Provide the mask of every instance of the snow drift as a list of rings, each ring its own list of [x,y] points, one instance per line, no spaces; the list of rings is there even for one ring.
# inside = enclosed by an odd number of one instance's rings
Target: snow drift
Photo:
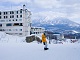
[[[16,43],[25,42],[25,37],[21,37],[17,36],[9,35],[4,32],[0,32],[0,43],[5,43],[3,42],[8,43]]]

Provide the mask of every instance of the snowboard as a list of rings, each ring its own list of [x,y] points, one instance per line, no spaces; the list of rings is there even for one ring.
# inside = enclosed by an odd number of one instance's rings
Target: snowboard
[[[44,48],[44,50],[48,50],[50,48]]]

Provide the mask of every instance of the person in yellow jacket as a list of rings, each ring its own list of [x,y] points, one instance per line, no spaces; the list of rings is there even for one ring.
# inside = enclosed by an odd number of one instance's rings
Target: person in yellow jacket
[[[42,36],[42,41],[45,46],[44,45],[44,50],[48,50],[47,46],[47,42],[45,33],[43,33]]]

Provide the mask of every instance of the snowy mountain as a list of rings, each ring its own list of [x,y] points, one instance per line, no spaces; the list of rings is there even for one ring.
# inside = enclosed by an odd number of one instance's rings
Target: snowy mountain
[[[80,29],[80,24],[74,22],[66,18],[58,17],[56,18],[55,18],[51,20],[41,19],[35,20],[35,23],[33,19],[33,21],[32,23],[33,23],[32,25],[34,26],[43,27],[47,30],[52,30],[50,31],[59,30],[61,31],[66,30],[74,30],[79,31]]]

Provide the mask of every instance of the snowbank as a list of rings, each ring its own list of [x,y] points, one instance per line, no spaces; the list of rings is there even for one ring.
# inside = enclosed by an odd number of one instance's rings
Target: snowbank
[[[25,42],[25,37],[21,37],[17,36],[9,35],[3,32],[0,32],[0,43],[16,43]]]

